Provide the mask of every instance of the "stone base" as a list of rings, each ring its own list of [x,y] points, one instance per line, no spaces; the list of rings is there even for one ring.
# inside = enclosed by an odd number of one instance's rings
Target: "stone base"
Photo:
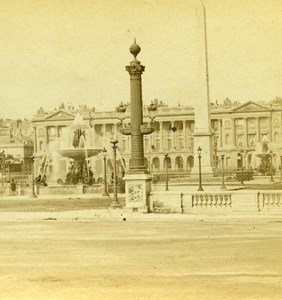
[[[125,180],[125,186],[126,202],[125,209],[127,212],[140,213],[144,213],[152,211],[152,206],[149,202],[149,194],[151,191],[151,182],[152,178],[149,174],[139,173],[135,174],[127,173],[123,179]]]

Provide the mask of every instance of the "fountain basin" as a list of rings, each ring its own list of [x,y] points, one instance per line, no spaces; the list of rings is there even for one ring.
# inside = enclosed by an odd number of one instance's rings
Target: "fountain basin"
[[[71,149],[61,149],[56,151],[62,156],[74,159],[83,158],[81,157],[87,158],[91,158],[89,157],[95,156],[102,151],[102,149],[94,148],[75,148]]]

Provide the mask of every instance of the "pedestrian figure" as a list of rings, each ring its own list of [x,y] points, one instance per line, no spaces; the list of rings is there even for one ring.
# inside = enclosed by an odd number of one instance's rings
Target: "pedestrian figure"
[[[11,194],[14,195],[15,195],[16,189],[16,184],[14,180],[15,179],[12,179],[10,187],[11,187]]]

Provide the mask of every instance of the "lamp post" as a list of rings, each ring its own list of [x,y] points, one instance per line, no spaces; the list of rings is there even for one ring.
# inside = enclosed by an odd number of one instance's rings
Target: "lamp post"
[[[198,147],[197,151],[198,151],[199,167],[199,184],[198,191],[204,191],[203,187],[202,186],[201,170],[201,156],[202,148],[200,147]]]
[[[225,154],[221,155],[221,161],[222,175],[222,184],[221,189],[226,189],[224,177],[224,161],[225,155],[223,155]]]
[[[274,182],[273,175],[273,169],[272,165],[273,159],[273,152],[274,151],[270,150],[270,158],[269,156],[270,162],[270,182]]]
[[[5,164],[5,151],[2,151],[1,156],[1,173],[2,187],[3,185],[4,174]]]
[[[241,184],[244,185],[243,178],[243,152],[244,154],[243,149],[241,149],[239,154],[241,162]]]
[[[280,181],[282,181],[282,156],[280,156]]]
[[[113,172],[113,200],[110,206],[113,208],[120,208],[121,206],[121,205],[118,200],[117,195],[117,174],[116,157],[116,152],[118,140],[113,140],[115,141],[111,141],[111,142],[113,145],[114,165]]]
[[[168,186],[168,154],[163,155],[165,156],[165,170],[166,178],[165,191],[169,191]]]
[[[32,193],[30,197],[33,198],[37,198],[37,196],[35,192],[34,171],[34,163],[35,157],[34,155],[30,157],[31,161],[32,175]]]
[[[102,196],[109,196],[107,189],[107,169],[106,156],[107,152],[106,148],[103,148],[102,153],[103,151],[103,158],[104,174],[104,190],[102,194]]]
[[[124,175],[126,195],[126,203],[125,208],[135,212],[148,212],[149,208],[149,193],[151,189],[151,184],[152,178],[148,172],[147,167],[145,164],[144,149],[144,141],[143,136],[151,133],[155,130],[151,123],[154,123],[154,117],[157,107],[157,101],[153,101],[151,105],[148,108],[148,116],[151,120],[144,124],[143,119],[143,114],[144,110],[142,98],[142,75],[145,69],[145,68],[137,58],[137,55],[140,53],[141,49],[134,38],[134,42],[130,47],[130,52],[133,56],[133,60],[125,67],[130,76],[130,111],[128,117],[130,119],[129,124],[122,124],[120,131],[122,134],[131,136],[131,149],[128,172]],[[123,105],[120,105],[117,110],[118,115],[122,115],[118,118],[122,123],[124,119],[122,116],[126,111]]]
[[[8,161],[7,163],[8,167],[8,181],[10,184],[10,163],[12,162]]]
[[[218,137],[216,134],[214,137],[214,161],[215,167],[217,170],[218,166],[218,160],[217,151],[218,141]]]

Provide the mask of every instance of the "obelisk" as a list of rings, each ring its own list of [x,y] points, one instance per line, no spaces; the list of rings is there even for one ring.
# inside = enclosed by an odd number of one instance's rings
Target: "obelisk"
[[[203,14],[203,18],[199,18],[200,27],[199,42],[198,44],[199,48],[199,55],[198,59],[200,60],[198,72],[197,74],[198,78],[198,88],[197,101],[199,104],[195,106],[195,113],[194,140],[194,166],[192,170],[192,174],[198,173],[198,168],[199,164],[198,157],[198,153],[197,149],[200,147],[202,149],[201,158],[201,169],[203,174],[213,174],[212,151],[212,135],[211,131],[210,108],[209,81],[208,58],[207,34],[206,17],[206,13],[204,5],[202,3]],[[200,63],[204,60],[204,64]]]

